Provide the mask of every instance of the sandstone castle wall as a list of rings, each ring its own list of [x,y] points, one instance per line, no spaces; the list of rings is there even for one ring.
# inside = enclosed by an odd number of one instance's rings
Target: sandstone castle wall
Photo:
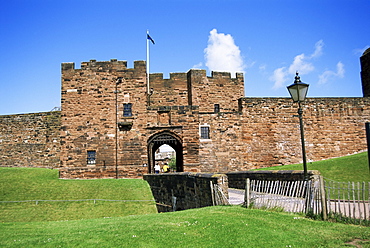
[[[12,166],[27,167],[29,166],[54,168],[59,167],[60,161],[59,155],[60,153],[60,138],[59,134],[60,126],[60,114],[59,110],[54,112],[39,113],[16,115],[8,115],[0,116],[0,166]]]
[[[59,168],[61,177],[66,178],[107,178],[138,177],[154,171],[154,152],[161,144],[168,144],[175,149],[177,157],[177,171],[194,172],[228,172],[301,162],[301,151],[297,107],[290,98],[256,98],[244,97],[244,81],[243,74],[237,73],[235,79],[225,72],[212,72],[212,76],[207,76],[205,70],[190,70],[186,73],[171,73],[168,79],[163,78],[163,74],[150,74],[150,95],[147,89],[145,61],[134,61],[134,68],[127,68],[127,61],[110,60],[82,62],[80,69],[76,69],[74,63],[62,63],[62,85],[61,112],[0,116],[0,166],[42,166]],[[369,79],[369,53],[365,52],[361,59],[361,73],[365,97],[349,98],[308,98],[304,104],[304,117],[307,160],[314,161],[356,153],[366,150],[365,123],[370,120],[369,100],[366,91],[370,86],[365,86]]]

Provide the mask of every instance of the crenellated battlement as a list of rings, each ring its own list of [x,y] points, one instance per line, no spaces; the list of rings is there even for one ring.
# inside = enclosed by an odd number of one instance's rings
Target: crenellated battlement
[[[104,71],[117,70],[115,71],[132,70],[145,71],[146,69],[146,62],[144,61],[134,61],[134,68],[127,68],[127,61],[120,61],[116,59],[112,59],[109,61],[101,61],[91,60],[88,62],[81,62],[81,69],[76,69],[75,67],[75,63],[72,62],[62,63],[62,73],[63,71],[76,70],[85,70],[100,71]]]
[[[232,77],[231,78],[231,74],[232,73],[228,72],[212,71],[211,74],[212,75],[211,78],[224,78],[231,79]],[[236,74],[236,75],[235,79],[239,79],[244,77],[243,74],[244,73],[239,72],[237,73]]]
[[[120,61],[116,59],[112,59],[109,61],[101,61],[91,60],[88,62],[81,62],[81,69],[75,69],[75,62],[70,62],[62,63],[62,72],[67,71],[83,70],[102,71],[112,71],[110,70],[123,71],[132,70],[136,71],[145,72],[146,70],[146,61],[134,61],[134,68],[127,68],[127,61]],[[218,79],[222,78],[227,79],[232,79],[243,80],[243,73],[237,73],[235,78],[231,77],[231,73],[227,72],[211,71],[211,76],[209,77],[206,76],[206,70],[200,69],[191,69],[187,72],[182,72],[170,73],[169,78],[171,80],[186,80],[187,77],[191,76],[195,76],[206,77],[211,80],[214,79]],[[165,80],[163,73],[150,73],[150,80]]]
[[[186,80],[187,78],[187,73],[183,73],[181,72],[179,73],[170,73],[170,77],[168,78],[164,78],[164,74],[162,73],[151,73],[150,76],[150,81],[157,80]]]

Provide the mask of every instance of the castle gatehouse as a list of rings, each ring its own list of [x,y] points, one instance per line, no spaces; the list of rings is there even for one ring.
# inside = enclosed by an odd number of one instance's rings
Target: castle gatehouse
[[[290,98],[256,98],[244,97],[244,77],[242,73],[238,73],[233,77],[227,72],[213,72],[208,77],[205,70],[192,69],[185,73],[171,73],[168,79],[161,74],[150,74],[148,87],[145,61],[134,61],[134,68],[127,68],[127,62],[113,59],[109,61],[95,61],[83,62],[80,69],[76,69],[74,63],[62,63],[62,72],[61,111],[21,115],[0,116],[0,166],[30,166],[59,168],[61,178],[135,178],[147,173],[154,173],[155,153],[160,146],[165,144],[173,148],[176,153],[176,172],[229,172],[301,162],[301,151],[298,118],[295,118],[297,107]],[[369,61],[370,51],[365,52],[361,58],[361,69],[364,97],[342,98],[307,98],[304,107],[304,117],[307,160],[314,161],[356,153],[366,150],[365,123],[370,120],[370,101],[368,87],[370,65]]]

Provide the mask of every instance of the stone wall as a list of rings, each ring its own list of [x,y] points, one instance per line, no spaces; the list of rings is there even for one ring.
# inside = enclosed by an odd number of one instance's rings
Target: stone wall
[[[60,138],[59,134],[60,128],[60,114],[59,110],[54,112],[34,113],[30,114],[8,115],[0,116],[0,166],[31,167],[59,167],[60,143]]]
[[[228,178],[228,186],[231,188],[241,189],[245,189],[246,183],[246,179],[248,178],[251,180],[275,181],[279,180],[280,181],[304,181],[304,172],[300,170],[273,170],[265,171],[248,171],[230,172],[226,174]],[[310,180],[316,181],[319,180],[320,175],[319,171],[314,170],[310,170],[306,172]]]
[[[212,77],[206,77],[206,70],[190,70],[188,73],[188,89],[190,96],[189,101],[189,105],[194,105],[199,106],[199,112],[214,112],[214,105],[219,104],[220,108],[220,112],[233,112],[237,111],[238,105],[238,99],[244,95],[244,77],[242,73],[237,73],[236,78],[232,78],[230,73],[226,72],[212,72]]]
[[[81,64],[81,69],[76,69],[73,63],[62,63],[61,163],[61,176],[83,178],[95,171],[98,177],[139,177],[146,173],[153,172],[154,163],[151,159],[154,147],[156,148],[160,137],[151,144],[147,143],[162,132],[177,138],[180,145],[174,145],[183,165],[178,165],[178,171],[203,171],[200,165],[199,144],[199,118],[200,114],[208,115],[215,112],[215,104],[219,105],[219,111],[236,111],[238,107],[238,98],[243,97],[244,87],[243,75],[239,73],[236,78],[231,78],[230,73],[213,72],[212,77],[206,77],[206,70],[191,70],[186,73],[171,73],[169,79],[164,79],[162,74],[150,74],[150,94],[147,93],[145,61],[134,61],[134,68],[127,68],[127,62],[114,60],[100,62],[92,60]],[[87,155],[90,151],[97,154],[93,164],[88,162]],[[131,108],[130,116],[125,116],[125,107],[128,103]]]
[[[81,69],[75,69],[74,63],[62,63],[62,93],[61,136],[61,176],[66,177],[74,177],[83,178],[95,171],[96,177],[111,178],[118,177],[138,177],[147,172],[147,168],[142,166],[147,162],[147,146],[144,142],[148,137],[138,130],[148,127],[146,121],[142,119],[146,112],[146,82],[145,61],[135,61],[134,68],[127,68],[127,62],[114,60],[99,62],[93,60],[81,63]],[[129,116],[124,115],[124,104],[131,104],[131,112]],[[88,162],[88,152],[96,152],[95,160]],[[122,125],[122,131],[117,125]]]
[[[150,89],[151,87],[150,104],[152,106],[185,106],[189,105],[188,102],[187,77],[187,73],[170,73],[170,79],[164,79],[162,73],[157,73],[155,74],[150,74]]]
[[[252,168],[280,165],[295,163],[300,163],[302,159],[299,128],[299,120],[297,116],[297,105],[292,103],[291,99],[287,98],[242,98],[242,104],[243,120],[241,125],[242,129],[242,139],[246,149],[244,159]],[[370,121],[370,98],[307,98],[303,105],[303,117],[306,145],[307,161],[315,161],[348,155],[366,150],[365,127],[365,123]]]
[[[154,197],[157,204],[158,212],[167,212],[204,207],[213,205],[210,183],[217,184],[223,191],[227,198],[228,196],[228,185],[227,176],[223,174],[217,174],[195,173],[184,172],[182,173],[149,174],[144,175],[144,179],[149,183]]]
[[[168,144],[175,149],[178,160],[177,171],[223,173],[233,171],[243,171],[253,169],[302,162],[302,157],[297,106],[290,98],[256,98],[244,97],[244,83],[243,74],[237,73],[235,78],[224,72],[212,72],[212,76],[208,77],[205,70],[190,70],[186,73],[171,73],[169,79],[164,79],[162,74],[150,74],[150,93],[147,90],[145,61],[134,61],[134,68],[127,68],[127,62],[114,59],[108,61],[95,61],[83,62],[80,69],[76,69],[74,63],[62,63],[62,112],[7,116],[1,116],[0,133],[1,166],[43,166],[60,167],[60,175],[64,178],[130,178],[141,177],[147,173],[153,173],[155,151],[161,144]],[[370,97],[358,98],[308,98],[303,105],[303,115],[307,157],[309,162],[352,154],[366,150],[365,123],[370,121]],[[364,88],[369,77],[368,52],[361,57],[362,69],[362,77]],[[201,137],[201,130],[209,129],[209,138]],[[89,160],[89,155],[94,154],[94,161]]]
[[[298,106],[289,98],[246,98],[240,98],[240,112],[199,113],[199,125],[206,125],[210,127],[210,139],[199,139],[199,149],[200,171],[205,171],[225,173],[231,171],[240,171],[302,162],[301,140],[299,122],[297,115]],[[308,98],[303,105],[303,116],[307,161],[314,161],[343,156],[360,152],[367,150],[366,141],[365,123],[370,121],[370,98]]]
[[[149,174],[144,175],[144,180],[146,180],[150,186],[157,205],[158,212],[168,212],[209,206],[213,206],[210,184],[217,184],[221,189],[226,197],[228,197],[228,188],[246,189],[246,179],[254,180],[275,181],[303,181],[304,177],[303,171],[281,171],[274,170],[276,171],[249,171],[231,172],[224,174],[202,173],[191,173],[187,172],[179,173]],[[308,175],[313,185],[317,184],[320,177],[319,171],[309,170]]]

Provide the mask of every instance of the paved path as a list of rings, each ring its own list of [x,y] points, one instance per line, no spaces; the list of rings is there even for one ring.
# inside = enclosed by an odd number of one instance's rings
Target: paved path
[[[244,200],[245,191],[243,190],[230,188],[228,189],[229,197],[229,203],[232,205],[238,205],[243,204]]]

